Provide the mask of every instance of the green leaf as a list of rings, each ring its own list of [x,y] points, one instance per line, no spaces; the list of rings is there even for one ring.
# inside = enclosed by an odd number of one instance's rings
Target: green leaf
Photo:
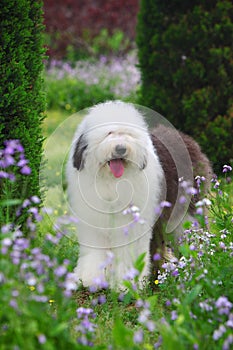
[[[138,349],[134,346],[133,339],[133,331],[129,329],[126,327],[125,326],[121,320],[122,319],[117,318],[115,321],[113,329],[113,340],[116,346],[118,346],[123,349]]]
[[[188,304],[192,303],[196,298],[199,294],[202,289],[202,286],[199,284],[197,284],[191,291],[187,296],[185,299],[185,303]]]
[[[52,336],[56,336],[60,334],[61,333],[63,333],[66,329],[67,331],[67,324],[63,322],[63,323],[58,324],[57,326],[52,329],[54,330],[51,330],[51,334]]]
[[[23,202],[19,199],[8,199],[4,200],[0,202],[0,206],[12,206],[21,204]]]
[[[145,265],[145,261],[144,261],[146,254],[147,253],[142,253],[137,259],[134,264],[135,270],[136,268],[139,272],[141,274]]]
[[[158,295],[154,295],[150,296],[148,299],[147,297],[147,303],[148,301],[150,305],[150,309],[153,310],[156,308],[158,300]]]
[[[134,299],[131,293],[129,292],[125,294],[123,300],[124,305],[128,305],[132,303],[132,299],[133,301]]]

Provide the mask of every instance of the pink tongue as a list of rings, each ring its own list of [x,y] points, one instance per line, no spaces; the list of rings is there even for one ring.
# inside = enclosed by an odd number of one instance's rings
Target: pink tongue
[[[110,169],[113,174],[116,178],[118,178],[122,176],[124,172],[124,168],[123,163],[121,159],[113,159],[111,160],[110,161]]]

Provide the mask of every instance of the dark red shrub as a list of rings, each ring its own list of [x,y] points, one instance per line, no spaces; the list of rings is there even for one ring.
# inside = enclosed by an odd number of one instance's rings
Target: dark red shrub
[[[114,32],[114,30],[119,29],[124,33],[126,37],[132,40],[135,36],[135,29],[139,4],[139,0],[92,0],[88,1],[80,0],[44,0],[44,6],[46,30],[49,35],[48,42],[49,49],[48,54],[59,58],[64,57],[68,43],[78,49],[78,48],[85,44],[84,39],[89,39],[97,35],[104,28],[108,29],[110,34]]]

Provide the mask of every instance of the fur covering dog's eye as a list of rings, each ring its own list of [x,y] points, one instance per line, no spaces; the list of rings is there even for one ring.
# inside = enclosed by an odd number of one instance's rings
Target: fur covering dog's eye
[[[85,152],[87,149],[87,142],[85,136],[82,134],[79,138],[76,143],[75,149],[73,155],[73,165],[76,169],[80,171],[84,168],[85,158]]]

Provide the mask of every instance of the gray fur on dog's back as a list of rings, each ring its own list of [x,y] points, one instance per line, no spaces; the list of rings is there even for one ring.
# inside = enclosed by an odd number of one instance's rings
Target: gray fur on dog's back
[[[166,200],[172,204],[171,207],[165,208],[161,216],[156,222],[154,226],[152,240],[151,238],[150,250],[152,266],[152,273],[156,274],[160,263],[156,262],[153,262],[153,257],[156,252],[161,253],[161,256],[167,255],[164,253],[166,242],[164,231],[164,228],[171,215],[172,211],[177,199],[179,182],[177,166],[167,146],[168,145],[175,148],[177,141],[187,149],[191,162],[187,166],[191,165],[190,171],[193,175],[190,186],[191,185],[197,189],[195,178],[197,176],[204,176],[206,180],[204,181],[201,193],[199,192],[191,198],[188,209],[188,215],[193,216],[195,212],[195,205],[203,196],[208,191],[213,172],[210,162],[197,143],[193,138],[173,128],[160,125],[151,131],[151,138],[156,152],[158,156],[164,172],[166,185]]]

